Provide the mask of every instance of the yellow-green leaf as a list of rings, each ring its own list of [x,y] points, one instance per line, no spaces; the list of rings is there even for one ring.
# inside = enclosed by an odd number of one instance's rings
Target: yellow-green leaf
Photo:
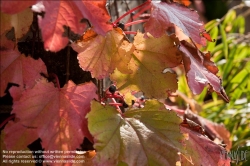
[[[107,165],[110,166],[119,164],[124,165],[166,165],[164,166],[173,165],[179,160],[178,152],[184,152],[182,142],[184,138],[180,132],[179,125],[181,119],[174,112],[166,110],[164,105],[155,100],[150,100],[146,102],[145,107],[140,109],[129,109],[122,117],[113,106],[104,106],[95,101],[92,101],[91,112],[87,115],[88,121],[88,127],[94,138],[94,147],[97,153],[95,158],[95,162],[103,166]]]
[[[135,50],[132,55],[132,58],[128,66],[134,72],[131,74],[123,74],[117,70],[111,75],[111,79],[115,82],[119,88],[120,92],[137,91],[143,91],[147,97],[154,98],[159,98],[168,96],[167,92],[171,92],[176,91],[177,87],[177,81],[176,74],[171,71],[171,69],[167,69],[168,72],[164,73],[163,72],[164,69],[174,67],[180,64],[181,60],[181,53],[177,47],[179,41],[175,37],[171,37],[164,35],[159,38],[154,38],[150,34],[148,38],[144,38],[144,34],[138,33],[134,41]]]

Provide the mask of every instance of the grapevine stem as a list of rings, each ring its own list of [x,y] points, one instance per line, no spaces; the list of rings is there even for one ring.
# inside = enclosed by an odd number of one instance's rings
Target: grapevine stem
[[[98,79],[97,85],[98,83],[98,96],[100,102],[103,97],[103,79],[99,80]]]
[[[70,46],[67,46],[67,56],[66,69],[66,84],[69,80],[70,72]]]
[[[131,26],[137,24],[142,23],[148,21],[148,19],[144,19],[146,20],[139,20],[131,22],[125,24],[125,27]]]
[[[172,106],[165,104],[164,104],[166,108],[174,111],[179,115],[182,116],[185,114],[185,110],[182,110],[173,106]]]
[[[15,118],[15,114],[13,114],[11,115],[3,121],[0,125],[0,130],[5,124],[9,123],[7,122]]]
[[[149,9],[150,9],[151,6],[149,5],[147,6],[145,6],[139,10],[136,14],[132,16],[133,21],[134,20],[140,16],[143,12]],[[131,18],[126,22],[128,22],[132,21]]]
[[[121,115],[122,113],[122,112],[117,104],[116,106],[115,104],[116,109],[118,110]],[[112,103],[117,103],[115,99],[113,98],[110,99],[114,102]]]
[[[138,32],[130,31],[124,31],[125,34],[132,34],[136,35],[137,33]]]
[[[137,10],[145,5],[149,4],[150,2],[151,1],[146,1],[146,2],[130,10],[114,21],[113,23],[115,26],[118,22],[129,14],[136,10]]]

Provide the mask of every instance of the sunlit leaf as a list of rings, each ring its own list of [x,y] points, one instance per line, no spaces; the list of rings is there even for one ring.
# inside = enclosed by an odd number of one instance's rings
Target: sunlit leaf
[[[111,76],[111,78],[117,85],[122,92],[133,91],[143,91],[147,97],[153,97],[157,98],[159,97],[168,96],[167,92],[174,92],[177,88],[177,84],[176,74],[170,71],[163,73],[164,69],[174,67],[180,64],[181,58],[181,53],[177,47],[178,40],[174,37],[168,37],[166,34],[159,38],[155,38],[149,35],[148,39],[144,38],[144,34],[138,33],[134,41],[135,50],[132,55],[132,58],[129,64],[129,68],[134,72],[131,74],[123,74],[116,70]]]
[[[81,12],[84,17],[89,20],[93,27],[96,32],[101,35],[106,35],[107,32],[113,29],[112,25],[109,23],[110,19],[110,17],[107,11],[106,6],[106,0],[94,0],[96,1],[90,0],[75,0],[74,2]]]
[[[101,35],[93,35],[93,32],[90,28],[84,35],[82,40],[72,44],[72,48],[79,53],[78,56],[79,63],[81,68],[86,71],[90,71],[93,77],[100,79],[107,77],[109,73],[113,72],[115,68],[117,68],[125,73],[129,73],[128,64],[131,58],[131,52],[133,52],[134,48],[132,44],[124,40],[124,35],[120,33],[115,29],[107,33],[105,37]],[[90,37],[84,37],[88,35]]]
[[[43,41],[44,41],[44,48],[51,51],[55,52],[60,50],[65,47],[68,43],[69,41],[67,35],[66,36],[68,30],[63,26],[67,26],[71,28],[69,29],[75,33],[80,33],[80,34],[84,32],[86,25],[81,23],[80,22],[80,21],[83,17],[81,13],[75,5],[75,4],[70,1],[45,1],[43,2],[45,9],[45,15],[43,19],[40,15],[38,18],[39,18],[39,27],[41,28]]]

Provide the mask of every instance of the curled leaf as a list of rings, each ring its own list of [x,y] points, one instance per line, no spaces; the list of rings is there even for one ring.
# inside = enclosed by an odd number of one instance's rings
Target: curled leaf
[[[186,135],[186,142],[187,154],[189,154],[185,156],[181,156],[181,159],[182,165],[207,165],[226,166],[230,166],[230,159],[224,157],[226,156],[222,154],[225,153],[225,149],[222,147],[216,144],[207,138],[202,135],[198,133],[181,126],[180,128],[182,132]]]
[[[194,11],[182,5],[176,3],[156,2],[152,1],[151,4],[152,4],[151,15],[148,21],[144,24],[145,30],[151,34],[156,37],[159,37],[166,33],[166,31],[169,27],[173,27],[173,24],[177,25],[186,35],[190,37],[197,43],[204,45],[206,44],[206,40],[200,36],[200,32],[204,32],[204,27],[203,22],[199,20],[199,16],[196,11]]]
[[[210,54],[205,54],[205,55],[185,41],[182,41],[181,44],[180,49],[184,54],[182,55],[183,59],[183,63],[185,68],[188,84],[190,88],[194,94],[200,94],[206,85],[210,85],[210,87],[226,101],[228,102],[229,100],[226,94],[224,89],[221,84],[222,84],[221,80],[216,74],[218,71],[218,69],[212,61],[210,61]]]

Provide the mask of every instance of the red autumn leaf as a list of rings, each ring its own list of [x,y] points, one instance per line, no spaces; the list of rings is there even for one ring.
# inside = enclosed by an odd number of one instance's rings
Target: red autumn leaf
[[[216,141],[221,144],[223,143],[226,144],[226,149],[229,151],[231,149],[232,145],[232,141],[230,141],[230,133],[225,127],[223,124],[218,124],[204,118],[192,112],[188,108],[185,112],[184,117],[190,120],[191,120],[199,125],[204,129],[205,133],[211,140]]]
[[[0,8],[1,12],[9,14],[13,14],[18,13],[22,11],[31,6],[37,2],[37,0],[31,0],[19,1],[15,0],[7,1],[4,0],[2,1],[1,2]]]
[[[45,11],[45,17],[38,16],[39,20],[39,26],[42,32],[42,37],[44,41],[44,48],[51,51],[56,52],[60,50],[65,47],[68,43],[67,30],[64,26],[68,26],[74,33],[82,34],[86,28],[85,24],[80,23],[80,19],[84,18],[88,19],[92,25],[94,29],[98,34],[105,35],[108,31],[112,30],[112,25],[109,23],[110,17],[106,9],[106,0],[100,0],[94,1],[90,0],[88,1],[84,0],[80,1],[79,0],[71,1],[66,1],[63,0],[59,1],[45,1],[39,2],[35,4],[36,1],[13,1],[10,3],[6,1],[2,4],[1,2],[1,11],[9,14],[13,14],[21,11],[32,5],[35,5],[31,8],[35,11]],[[12,7],[15,6],[15,8]]]
[[[84,17],[89,20],[93,27],[95,31],[96,32],[101,35],[104,35],[109,31],[113,29],[111,24],[109,24],[110,18],[110,17],[106,9],[106,0],[94,0],[96,1],[90,0],[75,0],[74,2],[81,12]]]
[[[26,57],[15,50],[9,50],[5,51],[0,51],[1,57],[1,87],[0,92],[1,90],[0,96],[3,96],[6,88],[9,82],[19,84],[20,87],[23,88],[27,89],[31,88],[35,85],[36,81],[37,78],[38,80],[41,76],[40,73],[47,73],[47,70],[45,65],[42,61],[41,59],[35,60],[34,59],[30,57]]]
[[[181,165],[190,165],[190,163],[194,163],[191,165],[207,165],[226,166],[230,166],[230,159],[226,158],[222,155],[225,151],[225,149],[224,148],[216,144],[204,136],[197,132],[191,130],[187,128],[181,126],[180,128],[182,132],[186,135],[186,139],[187,153],[191,156],[187,157],[187,154],[184,158],[181,154]]]
[[[21,98],[23,90],[23,89],[20,88],[15,86],[12,86],[9,90],[10,93],[13,100],[13,101],[17,101]]]
[[[38,137],[37,132],[36,134],[36,129],[32,128],[27,128],[29,127],[24,126],[18,121],[12,122],[14,121],[9,121],[7,125],[6,125],[4,129],[5,135],[4,140],[7,149],[16,150],[23,150],[28,147],[26,146],[28,145],[35,141]]]
[[[90,110],[90,101],[96,97],[96,86],[92,83],[87,83],[80,85],[76,86],[71,80],[62,89],[55,88],[53,83],[48,83],[45,79],[41,79],[34,87],[35,88],[24,91],[19,101],[14,101],[13,109],[12,113],[16,114],[16,117],[21,120],[13,127],[5,129],[5,133],[9,133],[9,137],[10,137],[18,143],[21,136],[16,138],[15,132],[8,131],[9,129],[18,128],[17,124],[26,128],[25,132],[30,129],[34,129],[38,137],[42,139],[42,145],[45,150],[61,150],[68,151],[74,150],[79,147],[82,142],[84,137],[92,138],[88,131],[87,124],[87,120],[85,116]]]
[[[216,74],[218,71],[218,69],[213,62],[210,61],[210,55],[208,54],[203,55],[200,51],[193,47],[188,43],[186,41],[182,41],[180,46],[180,50],[184,53],[182,56],[188,82],[188,84],[190,88],[195,95],[200,94],[206,85],[210,85],[212,89],[213,90],[218,94],[226,101],[228,102],[229,100],[221,84],[221,80]]]
[[[193,39],[196,43],[204,45],[206,44],[206,40],[200,36],[200,32],[204,32],[204,27],[203,23],[199,19],[199,15],[194,11],[182,5],[176,4],[178,3],[155,2],[152,1],[151,4],[152,4],[151,15],[148,21],[144,24],[145,30],[145,31],[150,33],[151,34],[156,37],[159,37],[166,33],[166,31],[169,27],[173,27],[173,24],[177,25],[185,34]]]
[[[4,33],[3,33],[0,38],[1,48],[2,52],[4,50],[14,49],[15,48],[15,44],[12,40],[8,40],[5,36],[8,32],[8,31]]]
[[[45,8],[45,15],[43,19],[40,15],[38,18],[39,18],[39,27],[41,28],[43,41],[44,41],[44,48],[51,51],[55,52],[60,50],[65,47],[68,43],[69,41],[67,35],[66,37],[67,31],[67,29],[63,26],[67,26],[71,28],[69,29],[75,33],[83,33],[87,25],[80,23],[80,21],[83,17],[77,7],[73,2],[69,1],[44,1],[43,4]]]

